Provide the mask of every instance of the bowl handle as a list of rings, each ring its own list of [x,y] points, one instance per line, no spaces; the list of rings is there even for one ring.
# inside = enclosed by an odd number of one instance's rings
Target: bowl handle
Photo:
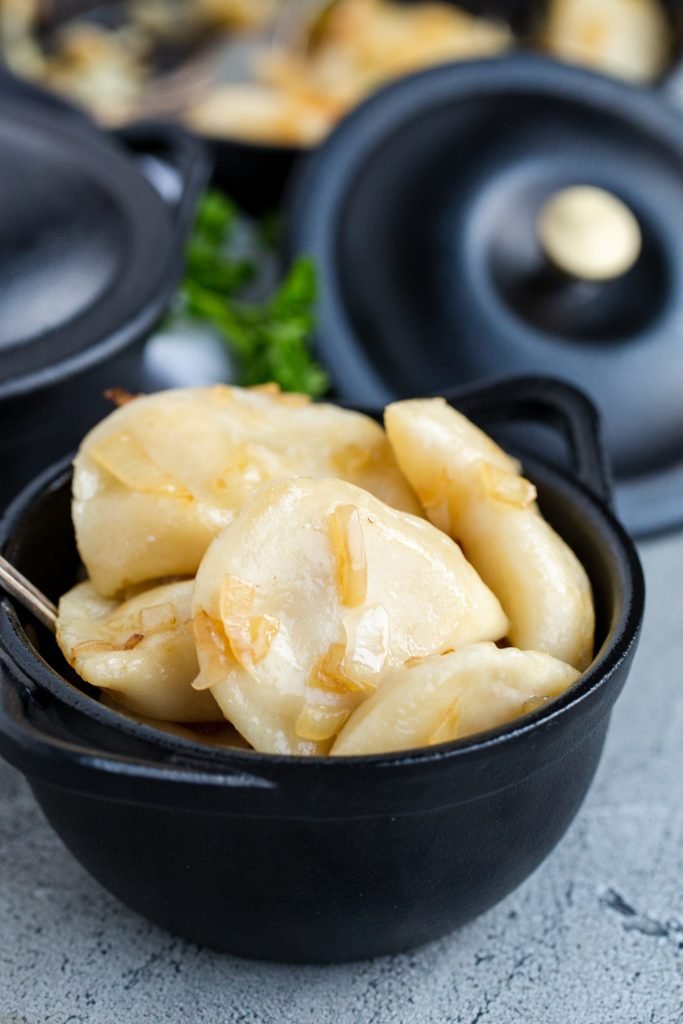
[[[152,185],[172,210],[177,234],[182,241],[190,228],[200,194],[208,183],[212,164],[207,147],[199,140],[177,125],[161,121],[143,121],[117,129],[112,134],[136,160],[143,175]]]
[[[595,406],[585,394],[571,385],[559,380],[537,376],[506,378],[483,385],[475,389],[444,391],[439,394],[469,417],[482,424],[526,422],[543,423],[558,429],[566,441],[571,457],[574,471],[580,482],[609,507],[613,504],[611,477],[603,442],[600,416]]]
[[[180,755],[168,753],[165,760],[143,760],[90,747],[84,743],[58,737],[31,721],[30,708],[33,703],[40,712],[40,705],[32,684],[4,652],[0,649],[0,754],[30,779],[36,781],[101,797],[105,799],[136,803],[192,808],[213,807],[220,803],[233,813],[252,815],[268,804],[278,786],[272,780],[255,775],[246,764],[235,764],[225,771],[225,752],[221,751],[222,766],[210,763],[210,757],[181,759]]]

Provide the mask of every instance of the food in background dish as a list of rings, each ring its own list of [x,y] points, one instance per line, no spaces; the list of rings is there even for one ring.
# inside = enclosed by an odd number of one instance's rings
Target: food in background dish
[[[193,0],[197,15],[210,25],[253,30],[265,28],[277,13],[282,0]],[[148,4],[150,0],[136,0],[141,7]],[[168,0],[156,0],[161,5],[168,6]]]
[[[33,29],[40,13],[40,0],[0,0],[0,50],[6,63],[19,74],[29,78],[39,78],[44,70],[44,56],[37,40],[34,36]]]
[[[381,685],[386,673],[413,658],[456,648],[476,640],[497,640],[505,635],[508,623],[498,601],[467,562],[456,544],[426,521],[391,508],[357,487],[337,480],[310,480],[302,478],[264,486],[245,504],[234,521],[209,548],[200,565],[194,591],[194,629],[201,672],[194,687],[209,688],[226,716],[258,751],[285,754],[324,754],[352,710]]]
[[[385,427],[399,465],[418,495],[430,520],[460,543],[468,559],[500,599],[510,621],[509,641],[514,647],[545,652],[583,671],[592,659],[594,636],[594,613],[591,589],[587,574],[575,554],[543,518],[536,503],[536,488],[522,476],[520,466],[484,433],[440,398],[396,402],[385,409]]]
[[[55,55],[44,58],[40,77],[42,84],[92,112],[105,125],[117,126],[133,119],[135,108],[147,78],[145,38],[131,24],[115,29],[106,29],[96,24],[77,22],[61,30]]]
[[[18,75],[40,83],[85,107],[105,125],[115,127],[146,116],[171,115],[178,103],[167,106],[163,101],[154,109],[145,107],[149,91],[154,85],[161,65],[160,81],[168,72],[166,66],[175,51],[178,62],[191,58],[220,33],[246,33],[262,30],[271,22],[278,7],[278,0],[131,0],[121,3],[91,4],[93,15],[60,21],[60,4],[51,5],[35,0],[0,0],[0,48],[5,62]],[[189,75],[187,84],[191,92],[193,76]],[[54,26],[50,20],[54,14],[57,20]]]
[[[399,471],[382,428],[369,417],[328,404],[312,404],[307,396],[281,393],[278,388],[246,389],[218,385],[207,388],[177,389],[137,398],[116,409],[84,438],[74,463],[73,517],[79,551],[90,579],[99,592],[111,597],[130,585],[170,576],[194,574],[211,540],[234,519],[247,497],[266,481],[298,475],[336,477],[359,485],[396,508],[421,515],[419,503]]]
[[[377,690],[355,710],[337,737],[331,751],[331,755],[361,755],[388,752],[447,742],[500,726],[538,708],[563,692],[579,678],[578,670],[545,654],[508,648],[501,649],[491,642],[464,646],[456,651],[415,661],[391,671]]]
[[[218,386],[129,398],[85,438],[75,462],[73,514],[78,543],[90,580],[73,588],[60,602],[57,639],[68,661],[83,678],[135,714],[185,727],[223,717],[254,749],[267,753],[310,755],[374,753],[448,741],[507,723],[562,693],[592,658],[594,614],[590,584],[577,558],[539,514],[533,485],[521,476],[518,464],[475,426],[438,399],[396,402],[385,410],[388,435],[370,418],[273,389],[249,390]],[[196,580],[158,580],[196,571]],[[426,518],[399,465],[424,503]]]
[[[246,82],[213,86],[195,103],[189,106],[184,117],[187,126],[200,135],[217,138],[234,138],[258,144],[312,146],[324,138],[340,115],[323,96],[298,95],[276,85],[263,82]]]
[[[671,54],[670,26],[666,12],[660,0],[551,0],[543,34],[543,41],[550,52],[558,58],[588,66],[616,76],[643,82],[653,81],[664,73]]]
[[[284,144],[309,145],[318,142],[348,110],[381,85],[393,79],[439,63],[496,55],[512,47],[513,37],[507,26],[475,16],[446,3],[401,4],[387,0],[336,0],[322,16],[307,46],[299,51],[269,48],[253,63],[254,84],[222,85],[208,89],[186,112],[187,124],[206,135],[233,136]]]
[[[6,48],[6,59],[16,72],[38,81],[89,108],[102,123],[115,126],[143,116],[176,114],[193,128],[208,134],[280,144],[310,145],[320,140],[342,114],[384,81],[444,61],[493,55],[511,47],[514,38],[507,26],[475,17],[446,2],[409,5],[387,0],[336,0],[319,18],[306,45],[294,48],[279,43],[279,4],[267,0],[254,4],[232,0],[202,0],[195,4],[180,4],[175,0],[136,0],[125,5],[126,22],[109,27],[97,21],[75,20],[54,31],[49,47],[42,46],[37,28],[38,9],[15,19],[11,50]],[[182,57],[177,68],[180,78],[157,73],[157,50],[188,49],[184,73]],[[219,53],[222,38],[236,44],[233,60]],[[212,52],[228,77],[212,75]],[[245,51],[255,51],[244,76]]]
[[[59,604],[57,640],[67,661],[85,681],[102,689],[118,703],[137,714],[168,722],[199,722],[220,720],[221,714],[211,695],[193,690],[191,684],[199,671],[191,621],[193,580],[158,585],[124,601],[103,597],[90,582],[80,583],[62,597]]]
[[[310,146],[321,140],[341,116],[379,86],[400,76],[443,62],[493,56],[508,51],[516,42],[508,25],[469,13],[448,2],[400,3],[395,0],[331,0],[294,43],[282,29],[282,7],[278,0],[131,0],[120,6],[111,26],[103,19],[74,19],[49,33],[41,19],[44,9],[34,0],[0,0],[1,37],[5,60],[18,74],[38,81],[87,107],[102,122],[113,127],[142,117],[175,116],[206,135],[282,145]],[[661,0],[552,0],[537,41],[542,48],[561,59],[587,64],[607,73],[643,81],[660,77],[671,55],[669,19]]]
[[[90,109],[104,124],[115,126],[146,115],[176,114],[197,130],[211,134],[277,143],[312,144],[324,136],[341,114],[379,84],[398,75],[445,60],[488,55],[509,47],[513,39],[507,27],[476,18],[445,3],[421,4],[414,9],[388,0],[337,0],[320,19],[309,43],[301,52],[276,47],[279,5],[271,0],[253,4],[234,0],[202,0],[194,5],[170,0],[136,0],[125,5],[126,22],[108,27],[99,21],[75,20],[54,31],[49,48],[41,46],[36,29],[40,11],[3,0],[17,12],[4,20],[13,28],[4,48],[6,59],[15,72],[40,82]],[[212,84],[211,53],[222,37],[248,45],[254,32],[263,33],[247,80],[242,82],[244,57],[238,47],[227,84]],[[194,37],[182,79],[156,75],[156,51],[175,47],[180,53]],[[207,56],[200,58],[203,43]]]

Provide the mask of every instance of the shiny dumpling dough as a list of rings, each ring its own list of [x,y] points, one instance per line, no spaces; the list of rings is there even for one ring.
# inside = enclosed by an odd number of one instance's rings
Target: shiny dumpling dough
[[[540,515],[534,486],[520,475],[519,463],[504,453],[490,438],[440,398],[396,402],[385,409],[385,426],[399,464],[421,500],[430,520],[462,544],[465,555],[499,599],[510,620],[509,642],[520,649],[543,651],[583,671],[592,660],[594,637],[594,606],[588,575],[572,551]]]
[[[397,508],[421,515],[419,503],[400,474],[381,426],[366,416],[325,404],[311,404],[305,396],[219,385],[214,387],[171,390],[131,400],[109,415],[85,437],[75,460],[72,511],[79,551],[93,584],[104,595],[112,595],[137,582],[178,575],[193,575],[210,541],[233,519],[248,495],[265,481],[296,475],[338,477],[358,484]]]
[[[192,580],[165,584],[145,591],[122,603],[100,596],[90,582],[80,583],[64,595],[58,604],[57,641],[67,661],[84,680],[102,689],[118,703],[141,716],[171,722],[199,722],[220,720],[222,716],[210,693],[195,691],[191,685],[199,670],[191,622]]]
[[[225,715],[256,750],[284,754],[324,754],[351,710],[382,683],[383,673],[413,657],[436,653],[476,640],[502,638],[508,626],[499,603],[465,559],[457,545],[428,522],[392,509],[358,487],[341,481],[299,479],[271,484],[261,489],[246,503],[233,523],[211,544],[199,568],[194,593],[194,627],[201,673],[195,685],[209,687]]]
[[[670,26],[663,0],[551,0],[544,34],[544,41],[548,49],[557,57],[589,66],[636,81],[652,81],[664,72],[671,53],[671,39]]]
[[[454,652],[418,661],[414,664],[396,669],[388,675],[381,688],[356,709],[342,729],[331,750],[331,755],[364,755],[403,750],[450,741],[501,726],[535,709],[561,693],[579,678],[577,670],[546,654],[512,648],[500,649],[490,643],[478,643],[465,646]]]

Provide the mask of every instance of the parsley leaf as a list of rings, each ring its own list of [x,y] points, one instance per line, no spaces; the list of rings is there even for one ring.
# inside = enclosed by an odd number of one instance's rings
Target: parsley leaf
[[[237,209],[230,199],[215,190],[209,190],[201,202],[186,253],[186,273],[181,292],[186,312],[195,318],[210,323],[230,347],[237,359],[240,384],[252,385],[274,381],[285,391],[297,391],[318,397],[328,389],[330,379],[311,353],[310,341],[315,322],[316,280],[315,268],[310,259],[302,257],[295,262],[275,292],[263,301],[247,301],[241,294],[245,286],[257,279],[257,259],[235,256],[233,243],[239,216]],[[263,245],[266,238],[272,239],[274,222],[271,218],[257,227],[256,233]]]

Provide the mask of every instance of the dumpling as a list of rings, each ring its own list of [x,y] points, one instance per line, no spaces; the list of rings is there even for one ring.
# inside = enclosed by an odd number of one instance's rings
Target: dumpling
[[[548,20],[543,34],[546,47],[558,58],[584,65],[631,80],[643,82],[652,81],[664,72],[671,53],[671,33],[665,5],[661,0],[552,0],[549,6]]]
[[[508,623],[499,603],[465,559],[457,544],[424,520],[396,510],[356,486],[341,481],[298,479],[265,485],[246,502],[232,524],[211,544],[198,569],[193,602],[194,628],[201,673],[194,686],[209,688],[226,716],[257,751],[284,754],[324,754],[352,710],[381,684],[385,673],[413,657],[436,654],[476,640],[494,640],[506,635]]]
[[[575,669],[546,654],[512,648],[499,649],[492,643],[479,643],[466,646],[454,652],[418,661],[412,665],[396,669],[387,676],[381,688],[356,709],[342,729],[331,750],[331,755],[365,755],[402,750],[455,740],[503,725],[535,709],[561,693],[576,681],[580,674]]]
[[[191,684],[199,672],[191,620],[193,580],[165,584],[142,592],[122,603],[100,596],[90,582],[80,583],[64,595],[58,604],[57,641],[67,661],[84,680],[104,690],[116,703],[141,716],[168,722],[196,722],[221,721],[222,715],[210,693],[195,691]]]
[[[85,437],[75,460],[72,510],[78,548],[90,578],[100,594],[113,595],[134,583],[179,575],[193,575],[210,541],[233,519],[248,496],[266,481],[299,475],[338,477],[360,485],[396,508],[421,515],[419,504],[398,470],[382,427],[366,416],[330,405],[310,403],[305,396],[219,385],[214,387],[172,390],[134,399],[113,412]]]
[[[441,398],[396,402],[385,409],[385,426],[398,463],[423,503],[428,518],[462,545],[465,555],[499,599],[510,620],[509,642],[515,647],[547,653],[583,671],[593,657],[595,616],[590,582],[579,560],[541,515],[536,502],[536,488],[521,475],[519,464],[501,450],[491,439]]]

